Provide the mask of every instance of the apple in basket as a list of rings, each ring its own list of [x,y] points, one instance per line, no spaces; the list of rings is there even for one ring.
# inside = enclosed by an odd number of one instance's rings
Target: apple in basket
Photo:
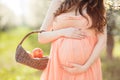
[[[43,53],[42,49],[38,48],[36,48],[32,50],[32,57],[35,58],[42,58],[43,57]]]

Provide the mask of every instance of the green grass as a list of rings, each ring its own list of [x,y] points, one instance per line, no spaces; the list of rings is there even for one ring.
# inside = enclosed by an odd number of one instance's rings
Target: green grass
[[[39,71],[23,65],[16,62],[15,59],[15,50],[18,44],[21,40],[28,32],[32,31],[32,30],[26,27],[20,27],[18,28],[14,28],[16,29],[9,30],[5,32],[0,32],[0,80],[38,80],[40,79],[40,75],[42,72],[43,71]],[[120,75],[120,59],[116,59],[119,58],[120,58],[119,50],[120,48],[120,44],[117,43],[119,43],[118,41],[115,45],[114,52],[114,56],[117,58],[112,61],[107,60],[105,57],[105,56],[102,56],[102,62],[103,76],[103,80],[120,80],[119,73]],[[39,44],[37,38],[37,34],[35,34],[31,35],[23,44],[23,48],[24,46],[25,50],[30,51],[35,48],[38,47],[42,48],[46,56],[47,54],[48,56],[50,49],[50,44]],[[104,53],[103,53],[103,55],[106,55]]]

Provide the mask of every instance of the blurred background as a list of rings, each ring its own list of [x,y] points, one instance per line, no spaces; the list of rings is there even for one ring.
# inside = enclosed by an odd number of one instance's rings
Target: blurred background
[[[15,51],[18,44],[25,35],[29,32],[35,30],[39,30],[40,27],[46,14],[48,8],[50,4],[51,0],[0,0],[0,80],[39,80],[42,72],[20,64],[15,61]],[[103,80],[120,80],[120,75],[119,77],[120,71],[120,0],[105,0],[106,9],[107,11],[108,29],[108,33],[107,48],[105,48],[102,52],[101,56],[102,64]],[[39,44],[37,40],[37,34],[33,34],[24,42],[23,46],[26,50],[32,52],[30,51],[37,47],[38,47],[42,48],[45,54],[45,55],[49,55],[50,48],[50,44]]]

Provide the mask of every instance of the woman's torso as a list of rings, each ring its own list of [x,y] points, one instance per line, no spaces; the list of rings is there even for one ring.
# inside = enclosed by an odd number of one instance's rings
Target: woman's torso
[[[88,28],[91,27],[92,22],[90,16],[86,13],[86,9],[83,10],[83,15],[87,16],[85,17],[87,18],[83,17],[81,14],[80,15],[78,11],[76,16],[75,13],[75,11],[74,10],[70,12],[64,13],[61,14],[55,17],[53,21],[53,25],[51,29],[56,30],[67,28],[71,27],[78,28],[79,28],[85,31],[88,36],[90,35],[93,36],[93,35],[96,36],[95,30],[93,29]]]
[[[70,62],[71,62],[71,61],[76,63],[83,64],[84,64],[86,60],[87,60],[91,53],[94,46],[97,41],[97,36],[96,38],[95,30],[91,29],[88,29],[91,25],[92,22],[89,16],[85,13],[86,11],[84,12],[88,19],[88,20],[82,16],[80,15],[75,16],[75,12],[73,11],[74,12],[64,13],[63,13],[55,18],[53,22],[53,26],[52,28],[53,30],[57,30],[71,27],[78,28],[80,28],[85,31],[86,37],[83,39],[73,39],[62,37],[58,39],[53,42],[53,45],[56,45],[56,48],[59,47],[58,53],[59,59],[61,64],[66,65],[68,65],[65,63]]]

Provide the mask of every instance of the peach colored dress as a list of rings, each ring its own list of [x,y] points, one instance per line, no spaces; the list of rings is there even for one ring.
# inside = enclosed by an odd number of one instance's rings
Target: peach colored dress
[[[94,63],[87,71],[80,74],[72,74],[62,69],[64,68],[60,67],[64,65],[68,66],[70,66],[66,63],[71,62],[77,63],[83,65],[89,58],[97,42],[97,38],[94,32],[90,30],[87,30],[89,24],[88,23],[86,19],[80,15],[79,16],[75,16],[72,12],[70,13],[64,13],[56,17],[54,21],[53,22],[53,27],[51,27],[55,30],[69,27],[73,27],[80,28],[86,30],[86,32],[87,36],[83,39],[73,39],[62,37],[52,42],[51,47],[50,55],[50,59],[46,68],[43,72],[40,80],[102,80],[101,67],[101,63],[99,57]]]

